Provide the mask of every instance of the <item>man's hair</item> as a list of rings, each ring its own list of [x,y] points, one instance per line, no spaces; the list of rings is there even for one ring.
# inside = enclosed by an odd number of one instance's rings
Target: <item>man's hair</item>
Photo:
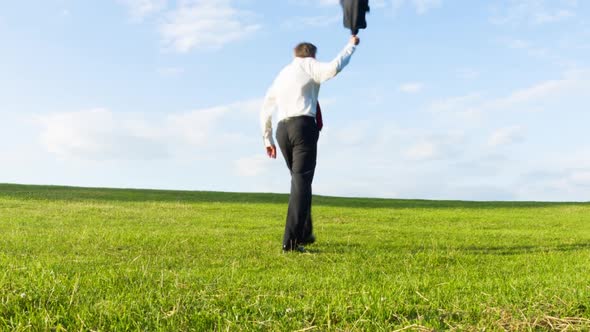
[[[306,58],[307,57],[316,57],[317,47],[311,43],[303,42],[297,45],[294,49],[294,53],[296,57]]]

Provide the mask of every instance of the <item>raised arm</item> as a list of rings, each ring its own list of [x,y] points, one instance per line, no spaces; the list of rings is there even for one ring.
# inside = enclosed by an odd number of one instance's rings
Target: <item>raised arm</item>
[[[325,62],[320,62],[314,59],[304,62],[304,68],[316,83],[322,83],[336,76],[342,69],[348,65],[351,57],[360,41],[358,37],[352,36],[349,42],[337,56],[330,62],[324,63]]]

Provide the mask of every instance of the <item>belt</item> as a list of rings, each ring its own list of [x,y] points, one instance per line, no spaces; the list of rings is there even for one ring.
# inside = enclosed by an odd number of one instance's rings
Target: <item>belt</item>
[[[310,115],[301,115],[299,116],[289,117],[285,118],[278,122],[286,122],[284,123],[297,119],[303,119],[308,118],[316,120],[314,119],[316,118]]]

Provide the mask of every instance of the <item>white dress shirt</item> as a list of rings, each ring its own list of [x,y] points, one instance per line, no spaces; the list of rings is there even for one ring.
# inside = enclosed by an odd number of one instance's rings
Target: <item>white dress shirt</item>
[[[303,58],[297,57],[279,73],[269,89],[265,97],[260,115],[260,122],[263,134],[264,143],[266,147],[274,145],[272,123],[272,112],[278,107],[278,120],[280,121],[287,118],[299,116],[309,116],[315,118],[320,84],[337,75],[349,62],[351,57],[355,50],[355,45],[351,42],[330,62],[325,63],[317,61],[315,58],[309,57]]]

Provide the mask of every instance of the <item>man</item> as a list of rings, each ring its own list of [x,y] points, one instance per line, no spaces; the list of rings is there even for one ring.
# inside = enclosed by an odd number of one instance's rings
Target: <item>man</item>
[[[319,133],[316,121],[316,114],[320,84],[334,77],[346,66],[360,41],[358,37],[352,36],[346,46],[331,62],[323,63],[315,59],[317,48],[311,43],[301,43],[294,48],[295,59],[280,72],[267,92],[260,115],[260,119],[264,142],[268,156],[276,159],[276,148],[272,135],[272,113],[277,107],[279,123],[277,127],[276,136],[278,143],[291,175],[291,188],[283,244],[283,251],[304,251],[302,244],[312,243],[316,240],[312,230],[311,210],[312,192],[311,187],[315,170],[317,154],[317,142]]]

